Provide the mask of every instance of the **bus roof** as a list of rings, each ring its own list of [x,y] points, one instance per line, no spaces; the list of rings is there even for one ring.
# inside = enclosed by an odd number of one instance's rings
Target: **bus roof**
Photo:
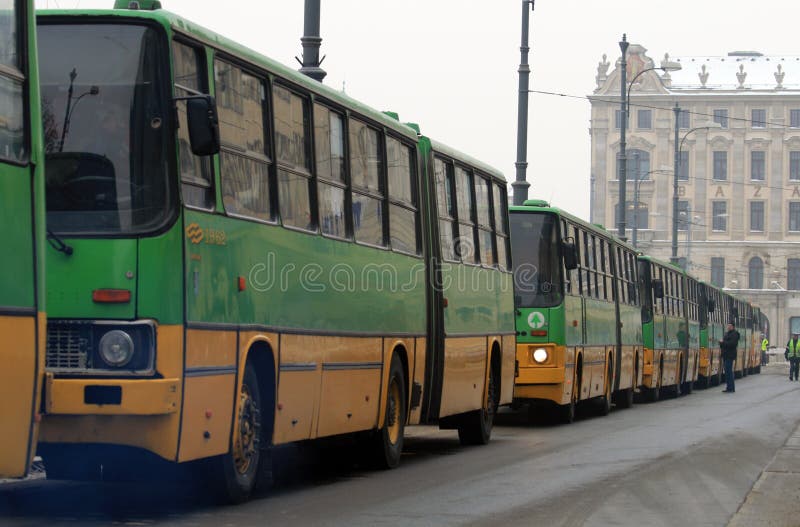
[[[228,54],[243,60],[268,72],[279,76],[311,92],[320,97],[354,110],[366,117],[416,142],[417,138],[417,131],[401,122],[350,97],[346,94],[314,80],[280,63],[238,43],[190,21],[174,13],[161,9],[150,10],[114,9],[95,10],[73,9],[60,9],[58,10],[37,10],[37,17],[48,18],[74,17],[79,16],[85,21],[87,17],[92,18],[139,20],[153,21],[177,33],[189,36],[209,46],[223,50]]]
[[[472,157],[431,138],[427,138],[430,140],[432,149],[437,152],[444,154],[458,160],[460,160],[486,173],[503,182],[508,182],[501,171],[478,160]]]
[[[538,200],[533,199],[525,201],[524,205],[513,205],[509,207],[509,212],[546,212],[554,214],[567,219],[574,223],[578,224],[587,230],[611,240],[639,254],[639,250],[635,248],[629,243],[618,238],[615,233],[599,226],[588,222],[560,208],[552,206],[545,200]]]

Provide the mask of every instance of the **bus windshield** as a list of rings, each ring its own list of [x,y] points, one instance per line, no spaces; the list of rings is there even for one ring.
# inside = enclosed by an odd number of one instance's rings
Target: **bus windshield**
[[[143,26],[100,24],[71,25],[56,24],[38,26],[43,126],[46,152],[46,178],[47,224],[52,231],[68,234],[129,234],[151,231],[163,225],[168,216],[171,192],[166,169],[166,126],[169,117],[163,92],[166,85],[159,63],[160,40],[155,30]]]
[[[515,307],[549,307],[557,305],[562,301],[562,286],[559,266],[557,226],[556,218],[553,214],[516,212],[511,212],[510,221],[512,248],[512,259],[514,271]]]

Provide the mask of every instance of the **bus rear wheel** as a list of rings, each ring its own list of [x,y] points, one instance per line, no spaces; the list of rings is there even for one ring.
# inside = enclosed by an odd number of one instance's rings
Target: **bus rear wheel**
[[[458,434],[461,444],[466,445],[487,445],[491,437],[494,416],[497,410],[499,401],[499,382],[497,378],[498,373],[493,364],[490,369],[487,388],[483,408],[466,414],[458,426]]]
[[[605,416],[610,413],[612,401],[612,366],[610,360],[606,377],[605,391],[604,395],[598,398],[597,402],[598,406],[598,414],[601,416]]]
[[[406,420],[406,388],[404,371],[399,356],[395,353],[392,357],[389,374],[384,423],[382,428],[374,432],[372,438],[371,457],[376,468],[387,469],[395,468],[399,465],[403,447],[404,431]]]
[[[272,467],[265,467],[270,456],[262,454],[261,446],[262,436],[261,410],[262,400],[255,369],[249,361],[246,366],[239,394],[239,409],[236,418],[233,441],[230,452],[214,460],[214,474],[220,474],[218,489],[218,495],[221,500],[232,503],[240,503],[248,500],[263,472],[270,472]]]

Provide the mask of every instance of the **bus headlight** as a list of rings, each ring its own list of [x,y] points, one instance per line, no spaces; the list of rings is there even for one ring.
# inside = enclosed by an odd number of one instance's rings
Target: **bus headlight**
[[[548,360],[548,353],[546,349],[542,348],[537,348],[533,353],[533,358],[536,363],[542,364]]]
[[[129,363],[133,357],[134,353],[134,344],[130,335],[124,331],[120,330],[111,330],[103,335],[99,342],[99,353],[102,360],[112,367],[122,367]]]

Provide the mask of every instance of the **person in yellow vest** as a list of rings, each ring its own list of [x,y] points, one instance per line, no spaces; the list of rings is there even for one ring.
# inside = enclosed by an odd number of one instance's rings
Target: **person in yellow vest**
[[[797,332],[794,332],[791,339],[787,343],[785,352],[785,356],[790,362],[789,380],[798,380],[798,370],[800,370],[800,347],[799,336]]]
[[[767,365],[769,360],[767,350],[768,352],[769,342],[765,334],[762,334],[761,350],[762,354],[762,364]]]

